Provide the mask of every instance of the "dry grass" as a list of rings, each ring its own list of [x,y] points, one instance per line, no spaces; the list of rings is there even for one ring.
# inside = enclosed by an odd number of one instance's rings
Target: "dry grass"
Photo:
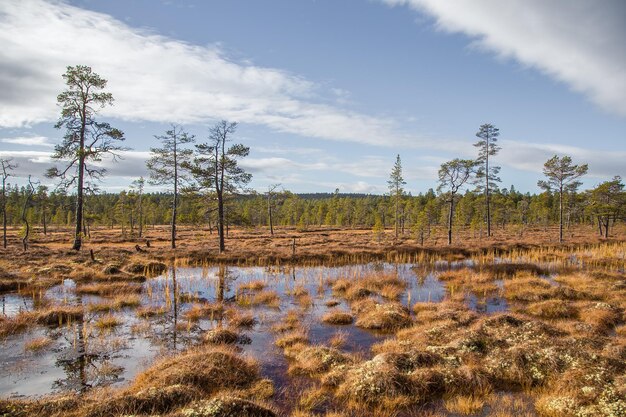
[[[251,328],[258,322],[254,315],[250,313],[244,312],[234,309],[227,311],[226,315],[228,319],[228,324],[233,327],[238,328]]]
[[[267,286],[266,282],[262,280],[255,280],[244,283],[242,283],[239,287],[239,291],[243,290],[258,291],[264,290]]]
[[[140,293],[142,289],[141,285],[135,283],[125,282],[101,282],[103,283],[98,283],[78,285],[76,288],[76,294],[97,295],[104,296],[123,295]]]
[[[101,330],[106,330],[114,328],[121,325],[123,323],[121,319],[111,314],[107,314],[98,318],[94,323],[96,327]]]
[[[36,310],[32,312],[22,313],[24,314],[32,319],[36,324],[51,326],[61,326],[73,322],[82,318],[83,316],[83,312],[82,308],[77,306],[53,305],[44,308],[40,310]]]
[[[391,302],[381,304],[372,299],[368,298],[352,305],[352,309],[357,314],[356,326],[368,329],[390,332],[409,326],[411,322],[407,309],[399,303]]]
[[[133,308],[138,307],[141,303],[140,297],[135,294],[129,294],[131,295],[117,296],[112,300],[107,300],[103,302],[90,304],[87,307],[88,311],[93,312],[105,312],[123,309],[124,308]]]
[[[275,340],[275,345],[281,348],[286,348],[292,346],[296,344],[308,344],[309,342],[308,334],[302,330],[297,330],[285,334],[281,336]]]
[[[182,354],[161,360],[153,365],[147,370],[138,375],[130,389],[142,390],[165,387],[179,384],[194,388],[207,395],[225,389],[240,389],[250,387],[252,383],[258,379],[258,366],[254,361],[240,357],[232,349],[220,347],[193,349]]]
[[[578,314],[578,309],[569,302],[561,300],[547,300],[542,302],[532,303],[527,306],[525,311],[531,315],[547,319],[552,319],[575,318]]]
[[[181,416],[216,417],[276,417],[277,415],[270,407],[252,402],[241,398],[230,396],[222,396],[224,395],[208,400],[200,400],[183,409],[180,414]]]
[[[342,303],[340,301],[335,299],[330,299],[332,300],[327,300],[324,304],[325,306],[330,308],[338,306],[338,305]]]
[[[142,318],[150,318],[163,315],[167,313],[167,309],[161,306],[145,306],[137,309],[135,312],[136,316]]]
[[[337,325],[347,325],[351,324],[354,320],[353,316],[348,312],[343,311],[339,310],[331,310],[322,317],[322,321],[325,323]]]
[[[0,316],[0,339],[4,338],[11,335],[19,333],[27,329],[31,323],[30,318],[23,314],[21,314],[14,317],[8,318]]]
[[[294,374],[319,375],[329,371],[331,369],[341,365],[345,365],[352,362],[352,358],[337,349],[321,345],[305,347],[295,355],[294,361],[289,368],[290,372]]]
[[[486,403],[486,399],[483,395],[462,395],[449,398],[445,402],[445,407],[449,412],[464,415],[471,415],[482,411]]]
[[[219,328],[212,329],[206,332],[203,338],[204,342],[210,344],[221,344],[232,345],[238,343],[240,339],[239,334],[238,334],[232,330],[218,327]]]
[[[52,344],[53,340],[46,336],[41,336],[43,337],[38,337],[30,340],[26,342],[24,347],[25,351],[35,352],[39,352],[47,348]]]
[[[524,278],[518,278],[510,281],[506,281],[504,285],[504,296],[508,299],[525,302],[533,302],[545,300],[552,297],[554,294],[554,289],[549,283],[542,279],[531,277]]]
[[[329,259],[333,264],[376,259],[422,263],[441,256],[453,260],[473,256],[480,267],[443,274],[449,288],[458,288],[459,300],[468,292],[483,294],[500,291],[493,279],[505,277],[503,293],[515,313],[479,315],[460,303],[420,303],[410,306],[416,315],[412,320],[407,309],[394,301],[405,291],[405,283],[393,274],[370,274],[332,280],[333,294],[351,301],[350,307],[359,327],[386,331],[389,337],[372,347],[373,359],[370,355],[354,356],[339,350],[346,343],[346,333],[330,339],[328,346],[312,345],[303,327],[310,313],[302,309],[290,311],[272,329],[280,333],[275,343],[285,351],[292,374],[305,375],[305,388],[286,386],[280,396],[292,395],[290,389],[303,389],[291,399],[301,409],[292,415],[331,415],[330,409],[350,410],[345,415],[383,416],[400,415],[438,415],[484,413],[498,417],[536,415],[534,408],[544,416],[588,415],[613,416],[625,400],[626,350],[624,316],[626,294],[623,274],[603,270],[619,268],[626,245],[619,242],[585,246],[515,246],[504,234],[491,240],[488,247],[415,249],[407,239],[401,237],[395,249],[358,247],[363,238],[358,232],[354,237],[342,230],[328,232],[325,245],[318,244],[316,232],[297,234],[302,253],[292,259],[284,255],[279,231],[271,248],[259,244],[265,235],[249,233],[246,240],[235,229],[232,249],[219,260],[235,260],[243,264],[279,264],[285,260],[315,264]],[[260,384],[257,365],[223,346],[213,346],[209,342],[183,354],[160,360],[127,388],[109,390],[68,400],[45,400],[46,408],[29,408],[31,415],[103,416],[108,415],[155,415],[180,416],[183,412],[194,413],[228,412],[246,416],[244,409],[277,414],[272,408],[256,401],[273,393]],[[68,254],[56,250],[53,241],[33,250],[32,271],[42,268],[51,253],[71,259],[66,268],[51,268],[47,273],[56,279],[69,273],[84,280],[101,277],[103,264],[129,265],[123,270],[132,274],[132,263],[147,265],[147,257],[166,260],[173,255],[161,241],[155,240],[147,255],[124,252],[121,246],[96,253],[101,262],[92,265],[84,253]],[[0,336],[21,331],[33,323],[55,325],[78,319],[83,312],[45,312],[51,306],[12,319],[0,318]],[[556,286],[536,276],[543,269],[520,259],[549,260],[562,268],[572,253],[603,271],[556,274]],[[254,325],[256,318],[250,311],[258,312],[260,321],[272,323],[278,312],[232,308],[224,313],[231,328]],[[182,240],[177,254],[187,257],[180,265],[202,265],[207,259],[204,243],[193,249],[190,233]],[[251,286],[240,302],[244,304],[280,306],[280,294]],[[117,285],[137,284],[109,281],[78,285],[85,294],[117,296],[140,292],[114,289]],[[308,305],[306,288],[295,286],[292,296]],[[146,317],[166,311],[160,308],[138,308],[137,315]],[[494,256],[520,258],[504,266],[492,265]],[[198,305],[187,318],[202,318],[209,311]],[[111,312],[115,298],[91,309]],[[152,322],[144,322],[146,331],[151,331]],[[339,246],[340,237],[347,241],[344,249]],[[45,288],[51,284],[40,282],[36,288]],[[340,304],[337,300],[329,300],[333,307]],[[380,295],[392,302],[381,302]],[[114,270],[115,277],[125,275]]]
[[[280,308],[280,298],[277,292],[268,290],[263,290],[253,295],[250,301],[250,305],[263,305],[274,308]]]

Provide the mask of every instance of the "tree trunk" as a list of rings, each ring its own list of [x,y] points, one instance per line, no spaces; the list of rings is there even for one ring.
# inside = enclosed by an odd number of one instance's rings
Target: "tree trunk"
[[[224,228],[224,214],[223,197],[221,193],[218,193],[218,223],[219,245],[219,254],[225,251]]]
[[[490,205],[490,201],[489,178],[489,142],[487,138],[486,166],[486,173],[485,171],[486,177],[485,190],[486,206],[487,228],[487,236],[491,238],[491,226]]]
[[[176,248],[176,227],[177,205],[177,188],[175,184],[175,189],[174,194],[172,210],[171,227],[171,248],[174,249]]]
[[[81,155],[79,159],[78,177],[76,209],[75,230],[75,237],[72,249],[78,251],[82,248],[83,208],[83,199],[84,177],[84,156]],[[84,133],[81,137],[80,150],[81,148],[81,154],[84,153]]]
[[[44,235],[47,235],[47,229],[46,214],[45,205],[43,208],[42,223]]]
[[[171,248],[174,249],[176,248],[176,220],[177,210],[178,188],[178,176],[177,153],[176,138],[174,138],[174,150],[173,154],[174,160],[174,193],[172,213],[171,226]]]
[[[269,193],[268,194],[268,215],[269,219],[270,233],[272,237],[274,234],[273,227],[272,210],[271,203],[271,199]]]
[[[7,248],[7,218],[6,207],[3,207],[2,211],[3,217],[3,247],[6,248]]]
[[[561,185],[559,192],[559,242],[562,243],[563,241],[563,188]]]
[[[24,204],[22,214],[22,219],[25,224],[25,230],[23,238],[22,237],[23,250],[26,251],[28,247],[28,240],[30,232],[30,227],[27,216],[27,211],[29,200],[29,198],[27,197]]]
[[[398,221],[399,213],[399,195],[398,197],[399,192],[398,187],[396,187],[395,206],[395,236],[396,240],[398,238],[399,230],[399,225]]]
[[[603,235],[603,225],[601,219],[602,218],[598,215],[597,217],[597,221],[599,230],[599,234],[601,238]]]
[[[2,204],[3,226],[3,247],[7,249],[7,222],[6,203],[7,205],[6,198],[6,176],[3,177],[2,186]]]
[[[141,239],[143,232],[143,219],[142,200],[142,196],[140,193],[139,200],[139,217],[138,222],[139,220],[138,231],[138,235]]]
[[[449,210],[448,223],[448,244],[451,245],[452,241],[452,229],[453,215],[454,195],[451,195]]]

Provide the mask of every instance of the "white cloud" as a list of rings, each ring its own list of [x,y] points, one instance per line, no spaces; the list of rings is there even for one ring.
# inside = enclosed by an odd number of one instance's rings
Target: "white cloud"
[[[55,120],[58,116],[55,96],[65,88],[61,77],[67,65],[86,64],[109,81],[107,89],[115,96],[115,105],[103,110],[102,115],[133,121],[208,123],[221,118],[268,126],[278,131],[311,137],[388,146],[395,145],[417,145],[418,140],[396,132],[394,121],[355,112],[323,103],[321,87],[301,77],[280,70],[231,61],[218,47],[197,46],[132,27],[107,15],[81,9],[59,1],[49,2],[41,0],[8,0],[0,3],[0,88],[3,92],[0,100],[3,110],[0,114],[0,126],[13,127]],[[325,93],[332,97],[338,90]]]
[[[502,140],[502,149],[495,159],[495,163],[530,172],[541,173],[545,162],[554,155],[570,155],[574,164],[589,164],[589,177],[606,179],[616,175],[626,177],[626,166],[624,162],[626,158],[626,151],[596,151],[573,146],[554,144],[547,144]]]
[[[53,147],[54,145],[50,143],[47,137],[41,136],[24,136],[22,137],[4,138],[0,139],[0,142],[3,143],[19,145],[26,146],[36,146]]]
[[[405,5],[433,16],[439,29],[451,32],[460,32],[476,39],[475,44],[500,56],[513,58],[526,65],[534,67],[567,84],[574,90],[584,94],[597,104],[609,111],[626,116],[626,48],[624,44],[626,37],[626,3],[622,0],[606,0],[599,2],[584,0],[550,1],[539,0],[380,0],[389,5]]]

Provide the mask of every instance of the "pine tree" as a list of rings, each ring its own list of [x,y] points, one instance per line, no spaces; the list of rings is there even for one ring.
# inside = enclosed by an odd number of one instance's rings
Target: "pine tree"
[[[390,179],[388,181],[388,185],[390,192],[390,194],[394,202],[395,210],[395,216],[394,220],[395,224],[395,236],[397,239],[399,232],[399,221],[400,205],[404,192],[403,187],[406,183],[403,178],[401,160],[399,154],[398,154],[393,168],[390,175]]]
[[[497,189],[497,183],[501,181],[498,175],[501,167],[490,164],[490,156],[495,156],[501,148],[497,144],[499,134],[499,130],[493,124],[482,124],[476,134],[480,140],[473,145],[479,149],[479,154],[476,160],[478,168],[476,172],[477,190],[484,193],[485,201],[485,215],[487,227],[487,236],[491,237],[491,191]]]

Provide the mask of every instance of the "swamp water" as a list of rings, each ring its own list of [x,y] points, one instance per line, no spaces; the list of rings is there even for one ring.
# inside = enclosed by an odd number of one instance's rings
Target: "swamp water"
[[[384,339],[385,335],[361,329],[353,325],[329,325],[321,321],[322,316],[331,309],[324,302],[334,299],[340,302],[335,308],[350,310],[345,300],[333,297],[328,280],[340,278],[352,279],[371,274],[395,274],[408,285],[398,301],[407,306],[422,302],[440,302],[448,295],[445,284],[437,279],[438,271],[466,267],[468,262],[434,264],[428,271],[410,264],[370,264],[335,267],[236,267],[180,268],[141,283],[140,308],[162,309],[163,314],[141,318],[136,315],[136,308],[127,307],[111,313],[120,321],[119,325],[104,330],[94,325],[104,313],[90,312],[88,305],[107,301],[105,297],[77,294],[73,280],[66,280],[40,294],[2,294],[3,314],[9,316],[31,310],[41,298],[58,305],[82,306],[85,310],[84,318],[55,328],[37,326],[26,332],[9,337],[0,342],[0,397],[34,396],[67,391],[84,391],[92,387],[126,384],[156,359],[178,352],[201,342],[204,332],[222,324],[220,320],[202,319],[192,322],[185,315],[196,303],[219,301],[255,316],[257,325],[241,332],[246,336],[244,344],[238,345],[244,355],[250,355],[259,361],[262,377],[273,379],[279,397],[288,397],[288,390],[303,384],[287,374],[288,363],[281,350],[273,345],[277,333],[271,331],[272,326],[281,323],[287,311],[295,309],[303,312],[303,323],[313,344],[327,342],[340,331],[347,341],[341,350],[368,356],[371,345]],[[276,292],[280,298],[279,307],[241,305],[234,300],[246,299],[237,288],[250,281],[264,281],[267,290]],[[486,314],[509,309],[500,291],[481,297],[467,293],[464,299],[470,308]],[[305,287],[313,300],[310,306],[303,309],[292,294],[294,287]],[[38,339],[46,339],[48,345],[38,351],[27,347]],[[495,282],[502,290],[502,281]]]

